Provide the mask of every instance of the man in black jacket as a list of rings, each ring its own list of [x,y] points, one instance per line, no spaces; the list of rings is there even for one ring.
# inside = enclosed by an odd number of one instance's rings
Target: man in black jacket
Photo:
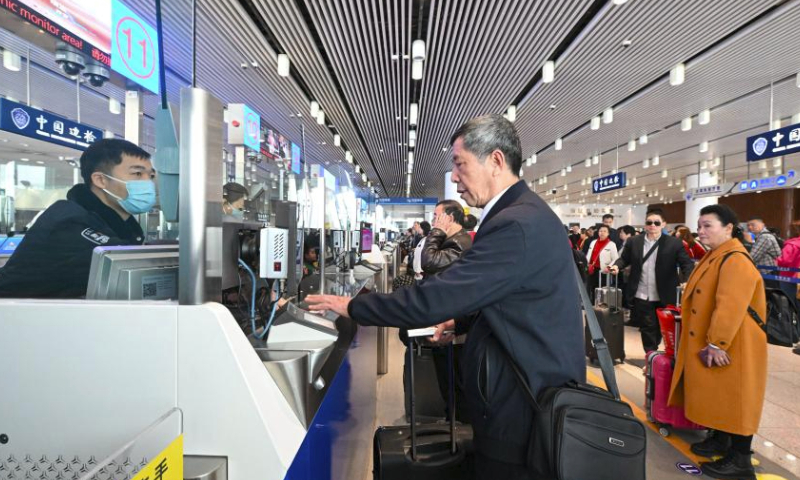
[[[360,324],[414,328],[428,326],[473,314],[473,319],[461,360],[465,399],[475,435],[477,477],[484,479],[529,479],[525,462],[534,412],[508,363],[510,357],[522,370],[533,392],[537,394],[545,387],[562,385],[569,381],[584,381],[586,368],[583,350],[583,326],[575,269],[566,235],[561,222],[548,205],[518,178],[521,162],[520,142],[512,123],[498,115],[488,115],[467,121],[451,138],[453,157],[452,181],[456,183],[463,199],[471,206],[483,208],[482,218],[472,248],[446,270],[414,286],[389,294],[370,294],[357,297],[309,296],[307,300],[313,310],[329,310],[352,318]]]
[[[687,279],[694,265],[685,250],[682,241],[675,237],[663,234],[662,229],[666,223],[663,212],[655,208],[646,213],[645,234],[629,238],[620,258],[609,268],[614,275],[629,265],[631,269],[626,288],[628,297],[632,299],[633,305],[631,316],[632,323],[640,327],[643,345],[645,352],[658,350],[662,337],[659,323],[656,314],[656,309],[671,304],[675,304],[677,300],[677,288],[680,283],[677,271],[678,266]]]
[[[155,174],[148,153],[131,142],[117,139],[101,139],[92,144],[81,156],[81,174],[85,183],[74,186],[67,194],[67,199],[56,202],[45,211],[32,226],[6,265],[0,269],[0,297],[33,298],[78,298],[86,294],[93,249],[98,246],[129,245],[143,244],[143,231],[133,215],[148,212],[156,203],[156,191],[153,179]]]

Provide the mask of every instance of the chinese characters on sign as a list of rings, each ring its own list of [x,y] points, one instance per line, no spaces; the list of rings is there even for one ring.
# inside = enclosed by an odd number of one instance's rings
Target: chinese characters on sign
[[[687,191],[684,198],[689,201],[699,198],[705,197],[720,196],[729,193],[732,189],[734,185],[733,183],[725,183],[723,184],[694,188]]]
[[[757,135],[751,136],[747,138],[747,161],[752,162],[792,153],[799,151],[800,147],[800,124],[797,124],[770,131]]]
[[[739,183],[735,190],[735,193],[741,193],[795,186],[800,183],[800,176],[798,176],[794,170],[789,170],[786,174],[764,178],[745,180]]]
[[[164,450],[159,454],[142,469],[137,474],[132,480],[183,480],[183,435],[181,434]]]
[[[384,198],[376,198],[375,201],[376,204],[388,205],[406,205],[410,204],[425,205],[436,205],[438,202],[438,198],[434,197],[417,198],[401,197],[388,197]]]
[[[626,172],[618,172],[618,173],[595,179],[592,183],[592,193],[597,194],[623,188],[626,186]]]
[[[85,150],[90,144],[103,137],[103,132],[99,129],[72,121],[57,115],[4,99],[0,99],[0,130],[18,134],[56,144],[81,150]]]

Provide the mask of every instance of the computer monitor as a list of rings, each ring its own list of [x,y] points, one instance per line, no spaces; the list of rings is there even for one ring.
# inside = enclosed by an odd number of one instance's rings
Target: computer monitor
[[[176,299],[178,295],[178,276],[179,254],[177,245],[158,245],[154,246],[131,246],[97,247],[93,252],[86,298],[96,300],[159,300]]]
[[[12,254],[24,238],[24,235],[17,235],[5,238],[4,240],[0,240],[0,254]]]
[[[361,231],[361,253],[367,253],[372,251],[373,243],[373,232],[371,228],[363,228]]]

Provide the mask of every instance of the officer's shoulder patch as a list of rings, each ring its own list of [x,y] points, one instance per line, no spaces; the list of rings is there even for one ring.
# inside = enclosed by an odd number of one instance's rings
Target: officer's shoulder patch
[[[90,228],[86,228],[81,232],[81,236],[93,243],[100,245],[104,245],[108,243],[111,237],[96,231]]]

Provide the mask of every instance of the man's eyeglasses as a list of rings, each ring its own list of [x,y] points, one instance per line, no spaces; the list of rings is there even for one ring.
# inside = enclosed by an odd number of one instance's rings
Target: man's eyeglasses
[[[645,222],[647,226],[653,226],[653,225],[657,226],[661,226],[663,222],[659,221],[647,221]]]

